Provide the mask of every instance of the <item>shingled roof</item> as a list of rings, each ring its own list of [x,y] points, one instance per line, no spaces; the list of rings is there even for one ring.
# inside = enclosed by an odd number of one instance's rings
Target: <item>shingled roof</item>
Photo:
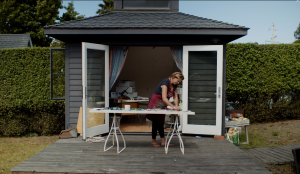
[[[115,29],[119,28],[124,29],[161,29],[216,29],[250,29],[243,26],[236,25],[210,19],[195,16],[178,12],[117,12],[113,12],[105,14],[73,21],[66,22],[45,27],[45,29]]]
[[[7,48],[24,48],[29,46],[32,47],[32,43],[31,39],[30,34],[0,34],[0,49]]]

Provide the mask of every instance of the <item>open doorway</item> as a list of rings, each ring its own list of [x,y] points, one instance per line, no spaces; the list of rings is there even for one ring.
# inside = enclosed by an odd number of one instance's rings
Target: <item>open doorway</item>
[[[158,85],[162,80],[167,78],[174,72],[178,72],[180,71],[177,67],[175,62],[171,54],[170,47],[130,47],[123,69],[120,74],[116,82],[110,91],[111,92],[115,92],[118,85],[119,81],[128,80],[135,82],[135,90],[138,96],[151,98],[150,97],[154,92]],[[150,121],[146,121],[145,115],[122,115],[121,124],[121,128],[122,132],[151,132],[152,127],[152,123]],[[149,102],[141,102],[136,105],[136,107],[146,109]]]

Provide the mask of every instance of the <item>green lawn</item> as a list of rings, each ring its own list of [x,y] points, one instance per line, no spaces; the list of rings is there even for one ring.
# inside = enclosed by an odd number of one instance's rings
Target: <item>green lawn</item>
[[[0,138],[0,173],[11,173],[11,169],[32,156],[35,154],[48,146],[58,140],[58,135],[54,135],[56,136],[47,136],[23,137],[17,138],[13,137],[9,138]]]

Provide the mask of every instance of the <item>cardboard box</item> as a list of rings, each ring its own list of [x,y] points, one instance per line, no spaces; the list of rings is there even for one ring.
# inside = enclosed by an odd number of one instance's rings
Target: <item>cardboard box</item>
[[[134,93],[123,94],[129,97],[130,98],[137,97],[137,95],[138,97],[137,92],[132,92]]]
[[[105,119],[105,113],[91,113],[88,111],[92,109],[93,108],[88,108],[87,111],[87,128],[88,128],[104,124],[105,122],[104,123]]]
[[[82,128],[83,130],[82,121],[82,107],[80,107],[78,119],[77,124],[77,133],[82,134],[83,133]]]
[[[124,91],[125,89],[128,93],[132,93],[135,92],[135,87],[124,87],[120,86],[122,87],[116,87],[116,92],[120,93]]]
[[[135,82],[133,81],[119,81],[119,85],[117,86],[119,86],[122,87],[120,86],[125,87],[135,87]]]
[[[89,113],[89,109],[90,110],[93,108],[88,108],[87,111],[87,128],[88,128],[104,124],[105,122],[105,113]],[[78,119],[77,124],[77,133],[82,134],[83,132],[83,127],[82,123],[83,125],[82,118],[83,120],[82,111],[82,107],[80,107]]]

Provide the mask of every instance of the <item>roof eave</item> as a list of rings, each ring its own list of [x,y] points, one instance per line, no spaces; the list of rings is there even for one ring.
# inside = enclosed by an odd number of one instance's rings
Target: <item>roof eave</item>
[[[67,29],[61,28],[45,28],[44,30],[44,34],[49,35],[79,35],[77,34],[84,35],[89,35],[93,34],[100,35],[106,34],[105,35],[109,34],[114,35],[147,35],[247,35],[247,30],[250,28],[228,28],[224,29],[224,28],[220,29],[210,28],[195,29],[177,28],[168,29],[138,28],[124,29],[120,28],[98,29],[90,29],[92,28],[87,29],[73,28],[74,29],[66,28]]]

